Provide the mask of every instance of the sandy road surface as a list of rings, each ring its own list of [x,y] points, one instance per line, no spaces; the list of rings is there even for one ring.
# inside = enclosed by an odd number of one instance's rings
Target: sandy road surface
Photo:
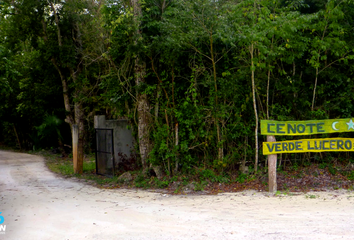
[[[31,155],[0,151],[0,211],[5,220],[2,225],[6,225],[5,234],[0,234],[0,239],[36,239],[180,239],[354,239],[354,192],[343,191],[320,193],[309,193],[317,198],[310,198],[309,194],[281,197],[271,196],[265,193],[246,192],[240,193],[221,194],[216,196],[172,196],[144,191],[122,190],[101,190],[75,180],[59,178],[47,170],[41,157]]]

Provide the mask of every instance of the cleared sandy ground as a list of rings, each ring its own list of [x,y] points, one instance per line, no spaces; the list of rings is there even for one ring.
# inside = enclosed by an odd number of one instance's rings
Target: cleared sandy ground
[[[312,193],[281,197],[262,193],[248,191],[240,193],[221,194],[214,196],[173,196],[139,190],[104,190],[96,188],[76,180],[60,178],[48,171],[42,158],[37,156],[10,152],[0,151],[0,211],[5,220],[2,225],[6,225],[5,234],[0,234],[0,239],[135,239],[354,239],[354,192],[343,191]]]

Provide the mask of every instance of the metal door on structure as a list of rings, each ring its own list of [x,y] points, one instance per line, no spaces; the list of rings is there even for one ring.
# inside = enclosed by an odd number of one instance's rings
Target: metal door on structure
[[[113,129],[109,129],[97,128],[95,129],[96,141],[96,174],[98,174],[108,176],[114,176],[115,170],[114,150],[113,133]]]

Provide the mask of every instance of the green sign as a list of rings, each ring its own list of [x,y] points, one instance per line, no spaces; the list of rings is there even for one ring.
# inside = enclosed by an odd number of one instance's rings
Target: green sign
[[[266,155],[284,153],[292,153],[315,152],[320,152],[343,151],[354,151],[354,138],[325,138],[323,139],[306,139],[286,141],[276,142],[263,142],[263,154]]]
[[[331,133],[350,132],[354,131],[354,124],[353,119],[350,118],[346,119],[332,119],[320,120],[298,121],[283,121],[265,120],[261,120],[261,134],[264,135],[307,135],[316,134]]]

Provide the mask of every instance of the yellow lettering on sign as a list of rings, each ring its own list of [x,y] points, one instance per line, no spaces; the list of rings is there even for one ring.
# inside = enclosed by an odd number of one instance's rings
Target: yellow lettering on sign
[[[287,141],[273,142],[263,142],[263,154],[266,155],[284,153],[294,153],[313,152],[348,151],[354,151],[354,138],[324,138],[322,139],[307,139]]]
[[[332,133],[349,132],[354,131],[354,124],[353,119],[350,118],[346,119],[330,119],[320,120],[298,121],[283,121],[265,120],[261,120],[261,134],[264,135],[308,135],[315,134]]]

